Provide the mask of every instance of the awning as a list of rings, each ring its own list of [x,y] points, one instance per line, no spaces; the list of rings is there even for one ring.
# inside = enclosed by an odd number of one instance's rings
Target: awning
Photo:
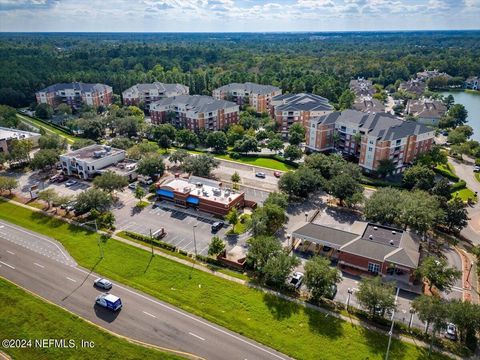
[[[170,190],[158,189],[157,191],[157,195],[163,196],[166,197],[173,199],[174,197],[174,193],[171,191]]]
[[[186,200],[186,202],[191,204],[198,205],[199,203],[199,199],[197,197],[189,196]]]

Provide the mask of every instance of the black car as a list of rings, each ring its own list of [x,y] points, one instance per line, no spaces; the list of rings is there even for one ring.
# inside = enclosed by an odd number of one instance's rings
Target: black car
[[[219,222],[214,222],[211,227],[211,231],[213,232],[217,232],[218,231],[224,226],[224,222],[222,221],[217,221]]]

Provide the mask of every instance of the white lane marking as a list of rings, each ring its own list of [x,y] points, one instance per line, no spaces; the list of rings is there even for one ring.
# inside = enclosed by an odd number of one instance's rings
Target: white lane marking
[[[8,250],[6,250],[7,252],[8,253],[12,255],[15,255],[15,253]]]
[[[142,310],[143,313],[151,317],[156,318],[156,316],[147,312],[143,311]]]
[[[44,266],[40,264],[34,262],[34,266],[35,265],[41,268],[44,268]]]
[[[282,360],[286,359],[260,346],[255,344],[229,332],[195,317],[179,310],[143,295],[120,285],[116,284],[117,287],[146,300],[156,304],[175,313],[201,324],[214,330],[225,335],[235,339],[256,349],[264,352],[272,356]],[[76,270],[81,272],[85,274],[92,274],[89,272],[84,270],[77,267],[72,267]]]
[[[14,270],[15,270],[15,267],[12,266],[2,261],[0,261],[0,263]]]
[[[67,279],[73,282],[78,282],[76,280],[69,277],[66,277]]]
[[[190,335],[199,339],[203,341],[205,341],[205,339],[193,333],[189,332],[189,336]]]

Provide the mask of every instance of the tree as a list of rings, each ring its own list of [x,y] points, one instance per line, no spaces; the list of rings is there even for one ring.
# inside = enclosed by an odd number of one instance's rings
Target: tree
[[[454,105],[455,101],[453,95],[452,96],[451,94],[446,97],[444,97],[443,102],[447,109],[448,110]]]
[[[33,147],[33,141],[26,139],[17,140],[19,139],[14,139],[10,141],[9,150],[9,157],[10,161],[15,162],[26,162],[30,161],[30,153]]]
[[[468,112],[462,104],[455,104],[450,107],[450,108],[447,113],[449,117],[453,119],[454,123],[454,126],[459,126],[465,124],[466,120],[468,116]]]
[[[162,135],[158,141],[158,144],[160,148],[164,149],[164,151],[168,150],[170,147],[172,143],[172,142],[168,136],[166,135]]]
[[[209,177],[213,169],[219,167],[219,161],[209,155],[203,154],[193,156],[186,158],[183,164],[182,163],[182,168],[185,172],[190,173],[195,176],[205,177]]]
[[[269,204],[276,205],[283,209],[287,209],[289,203],[288,200],[288,196],[282,193],[276,192],[270,192],[264,202],[264,206]]]
[[[155,143],[144,140],[143,141],[133,146],[127,150],[127,157],[131,158],[132,159],[139,160],[143,157],[147,155],[149,155],[156,154],[159,150],[159,146]]]
[[[298,145],[303,142],[305,141],[305,134],[306,132],[304,126],[300,123],[297,122],[291,125],[288,131],[289,137],[289,141],[291,145]]]
[[[398,223],[401,213],[401,205],[402,191],[398,189],[387,187],[383,188],[380,188],[373,193],[371,197],[365,200],[364,211],[365,218],[373,222],[377,222],[392,225]]]
[[[70,106],[64,103],[60,103],[56,109],[56,113],[62,115],[70,115],[72,114],[72,110]]]
[[[398,223],[418,231],[423,234],[424,233],[440,222],[444,215],[444,213],[440,206],[438,199],[424,191],[416,190],[412,192],[403,191],[401,201],[401,212]]]
[[[307,198],[312,192],[317,191],[324,181],[322,177],[314,170],[305,166],[301,166],[295,172],[291,171],[283,174],[280,179],[278,183],[279,189],[291,197]]]
[[[451,187],[449,183],[449,180],[445,178],[442,178],[436,182],[434,186],[430,191],[431,194],[436,196],[441,199],[440,200],[441,202],[445,202],[451,199]]]
[[[55,134],[50,134],[52,135],[43,135],[39,138],[38,143],[40,149],[50,149],[62,151],[66,149],[67,149],[68,144],[66,138],[60,136]]]
[[[110,195],[105,192],[101,190],[96,188],[92,188],[80,193],[76,198],[76,201],[74,206],[75,210],[81,213],[85,213],[92,210],[95,210],[102,213],[108,210],[112,203],[112,199]]]
[[[276,287],[281,288],[285,286],[287,278],[294,268],[300,264],[300,260],[297,256],[289,255],[287,251],[283,250],[278,252],[271,255],[268,259],[263,269],[263,274],[265,282]]]
[[[35,114],[38,118],[43,119],[48,119],[52,118],[54,112],[53,109],[50,105],[45,103],[40,103],[42,104],[38,104],[35,110]]]
[[[385,177],[391,174],[396,169],[395,165],[391,159],[382,159],[378,161],[377,171],[376,169],[377,174],[381,176],[381,177]]]
[[[52,166],[58,161],[59,157],[56,151],[52,149],[42,149],[35,153],[35,154],[30,164],[30,166],[34,169],[43,169],[48,168]]]
[[[219,236],[213,236],[209,245],[208,251],[208,255],[212,256],[216,256],[224,251],[225,247],[225,242],[218,237]]]
[[[229,145],[233,146],[237,141],[242,139],[245,133],[243,126],[236,124],[234,124],[228,129],[227,134],[228,141]]]
[[[72,145],[71,146],[71,150],[77,150],[84,147],[92,145],[96,143],[94,140],[88,139],[76,139]]]
[[[328,184],[329,191],[332,195],[340,200],[340,204],[346,202],[349,207],[363,200],[363,188],[357,180],[353,178],[348,174],[344,173],[336,176],[331,179]]]
[[[455,197],[450,201],[447,202],[444,210],[445,212],[445,216],[442,222],[442,224],[446,226],[448,230],[457,234],[465,227],[468,225],[468,213],[465,205],[459,197]]]
[[[82,136],[92,140],[98,140],[103,137],[105,130],[101,120],[96,118],[92,118],[84,119],[86,118],[77,120],[77,125],[79,129],[83,131]]]
[[[176,131],[175,127],[170,124],[159,124],[161,125],[153,126],[151,130],[152,137],[158,141],[163,135],[165,135],[172,141],[174,141],[176,137]]]
[[[225,133],[221,131],[215,131],[209,133],[206,140],[208,146],[214,149],[214,151],[218,153],[222,153],[226,150],[228,145],[228,141],[227,137]]]
[[[0,105],[0,126],[2,127],[13,128],[17,128],[20,122],[15,109],[9,106],[4,105]]]
[[[101,189],[107,192],[107,193],[111,193],[118,190],[121,191],[128,185],[128,181],[126,177],[109,170],[94,178],[93,185],[97,188]]]
[[[232,175],[231,177],[231,181],[235,184],[237,184],[241,179],[239,174],[236,170]]]
[[[433,287],[434,287],[441,291],[449,292],[451,288],[454,284],[457,279],[459,279],[462,273],[458,270],[449,266],[446,260],[442,258],[438,258],[434,256],[429,256],[424,258],[421,264],[417,270],[418,274],[423,277],[428,281],[429,285],[429,289],[431,292]]]
[[[54,189],[50,188],[51,189],[46,189],[41,191],[38,193],[38,197],[39,199],[44,201],[47,202],[47,209],[50,209],[52,202],[53,202],[58,198],[58,194],[57,193]]]
[[[338,108],[339,110],[343,110],[352,108],[355,98],[355,94],[349,89],[345,89],[339,98]]]
[[[475,337],[475,333],[480,329],[480,306],[467,301],[463,301],[458,299],[452,299],[448,304],[448,319],[458,327],[459,333],[459,337],[462,343],[465,343],[469,334],[473,337]]]
[[[315,302],[319,301],[321,297],[327,296],[332,292],[332,287],[341,281],[341,276],[338,270],[330,266],[330,261],[323,257],[316,256],[305,263],[305,284],[311,293],[311,297]]]
[[[427,334],[429,328],[432,323],[437,327],[438,325],[446,322],[447,314],[447,304],[441,299],[437,297],[433,296],[427,296],[423,295],[416,298],[412,301],[412,307],[417,314],[420,320],[425,323],[425,334]]]
[[[177,162],[181,164],[183,163],[185,159],[191,156],[186,150],[182,149],[178,149],[170,155],[168,160],[173,163],[177,164]]]
[[[128,138],[124,137],[114,137],[110,142],[110,146],[113,146],[111,147],[116,148],[126,150],[130,148],[134,145],[134,142]]]
[[[251,218],[252,224],[252,232],[256,235],[272,235],[286,222],[287,218],[284,209],[279,206],[275,204],[268,204],[261,207],[257,207],[254,211]]]
[[[263,273],[263,269],[267,262],[269,258],[275,254],[279,253],[282,249],[280,242],[276,238],[269,236],[257,236],[251,238],[247,240],[248,246],[247,261],[254,269],[257,273],[261,274]]]
[[[239,220],[239,216],[237,208],[233,207],[228,213],[225,218],[232,225],[234,229]]]
[[[270,139],[267,144],[267,148],[272,151],[275,151],[275,153],[278,151],[283,149],[284,148],[284,144],[282,140],[276,137],[275,137],[271,139]]]
[[[138,186],[135,189],[135,198],[138,198],[136,199],[141,200],[145,195],[146,194],[144,189],[142,188],[144,187]]]
[[[12,190],[16,188],[18,185],[18,181],[14,178],[6,176],[0,176],[0,193],[2,193],[4,191],[8,190],[10,195],[11,195]]]
[[[179,144],[183,147],[188,148],[193,148],[197,146],[199,142],[197,135],[193,132],[189,130],[185,129],[181,130],[179,130],[176,135],[176,139]]]
[[[419,165],[415,165],[405,170],[403,174],[403,185],[408,189],[418,189],[428,191],[434,186],[435,174],[431,169],[425,166]]]
[[[235,152],[243,153],[246,154],[249,152],[253,152],[258,151],[258,143],[255,137],[250,136],[246,135],[242,140],[238,140],[235,144],[233,150]]]
[[[362,279],[359,285],[359,289],[356,296],[360,304],[367,309],[371,317],[379,313],[383,316],[386,311],[393,310],[395,306],[394,287],[392,283],[383,283],[380,277],[376,277],[372,278],[366,278]]]
[[[145,176],[149,176],[153,178],[159,177],[163,176],[165,169],[165,165],[162,156],[153,152],[152,154],[147,155],[140,160],[137,164],[137,173]]]
[[[284,157],[289,160],[292,161],[300,159],[302,156],[302,151],[298,146],[294,145],[288,145],[285,149],[284,153]]]

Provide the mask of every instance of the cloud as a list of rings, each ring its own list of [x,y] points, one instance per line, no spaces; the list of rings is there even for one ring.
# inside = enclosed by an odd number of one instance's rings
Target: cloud
[[[0,0],[0,11],[24,10],[47,9],[54,7],[60,0]]]

